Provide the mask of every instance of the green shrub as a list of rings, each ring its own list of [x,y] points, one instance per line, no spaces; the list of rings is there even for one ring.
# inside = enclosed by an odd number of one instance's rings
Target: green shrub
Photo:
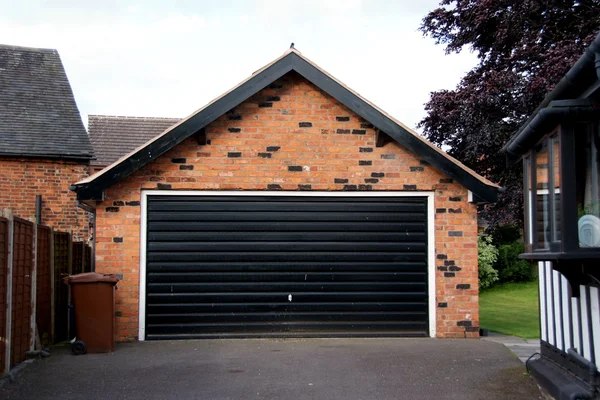
[[[479,236],[478,241],[478,252],[479,274],[479,285],[480,289],[490,288],[498,279],[498,272],[493,267],[494,263],[497,261],[498,251],[492,243],[492,239],[491,236]]]
[[[524,245],[519,241],[508,244],[503,244],[498,247],[498,257],[494,267],[498,273],[499,280],[501,283],[510,282],[529,282],[536,279],[536,274],[535,269],[529,261],[517,258],[518,256],[524,252]]]

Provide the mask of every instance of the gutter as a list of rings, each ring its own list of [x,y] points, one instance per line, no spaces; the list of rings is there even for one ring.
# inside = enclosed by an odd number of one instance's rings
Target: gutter
[[[563,113],[569,114],[571,112],[561,111],[545,111],[548,106],[553,107],[551,103],[556,100],[567,98],[576,98],[589,86],[591,79],[600,79],[600,33],[593,41],[582,56],[565,75],[556,86],[545,98],[532,114],[526,122],[500,151],[507,154],[509,158],[518,159],[524,153],[524,149],[530,149],[532,142],[536,142],[542,126],[546,126],[546,118],[551,117],[556,117]],[[576,113],[584,110],[574,111]]]

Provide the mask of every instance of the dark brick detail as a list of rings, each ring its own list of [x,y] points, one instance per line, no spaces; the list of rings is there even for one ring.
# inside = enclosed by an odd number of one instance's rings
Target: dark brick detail
[[[382,154],[381,157],[381,159],[395,159],[395,154]]]
[[[263,152],[256,154],[259,156],[257,157],[264,158],[271,158],[272,156],[272,154],[270,153]]]
[[[281,89],[283,88],[283,84],[279,83],[273,83],[268,86],[271,89]]]
[[[350,134],[350,129],[337,129],[336,132],[338,134]]]
[[[457,284],[456,287],[456,289],[464,289],[464,290],[472,288],[470,284]]]
[[[366,178],[364,179],[365,183],[378,183],[379,181],[379,179],[375,178]]]
[[[163,180],[165,179],[157,176],[151,176],[150,179],[150,181],[154,182]]]
[[[449,213],[462,213],[462,209],[459,208],[455,209],[450,208],[448,209]]]
[[[461,231],[449,231],[448,235],[451,237],[461,237],[463,236],[463,232]]]
[[[113,206],[124,206],[124,202],[122,201],[113,201]]]
[[[366,134],[366,130],[362,129],[353,129],[352,132],[352,134],[357,135],[364,135]]]
[[[131,202],[126,202],[126,205],[129,206],[140,206],[140,202],[138,201],[129,201]]]
[[[271,108],[273,107],[273,103],[271,102],[262,102],[257,105],[261,108]]]
[[[444,266],[439,266],[436,268],[440,271],[448,271],[448,267]]]
[[[282,187],[278,184],[268,184],[267,187],[268,190],[282,190]]]
[[[446,209],[444,208],[437,208],[436,211],[436,213],[446,213]]]
[[[280,96],[270,96],[265,99],[269,102],[281,101],[280,100]]]
[[[266,149],[267,152],[277,152],[282,147],[278,146],[268,146]]]
[[[448,305],[447,302],[439,302],[438,304],[438,308],[447,308]]]
[[[447,255],[445,254],[438,254],[437,257],[438,260],[443,260],[447,259]]]
[[[179,168],[181,170],[192,170],[194,169],[194,165],[180,165]]]
[[[453,260],[445,260],[444,263],[444,265],[448,266],[455,265],[455,261]]]
[[[334,181],[334,183],[339,184],[343,184],[348,183],[348,179],[342,178],[335,178]]]
[[[179,164],[185,164],[187,162],[186,158],[172,158],[172,163]]]
[[[369,123],[361,123],[360,127],[364,129],[372,129],[373,127],[373,125]]]
[[[309,184],[304,184],[306,185],[300,184],[298,185],[298,189],[302,191],[303,190],[312,190],[312,186]]]
[[[171,184],[167,184],[157,183],[157,189],[161,189],[168,190],[172,188],[172,186]]]
[[[376,178],[383,178],[385,175],[385,173],[381,172],[372,172],[371,175],[371,177]]]
[[[227,118],[228,120],[233,121],[242,120],[242,116],[238,114],[233,114],[235,115],[228,115]]]
[[[122,317],[122,312],[120,311],[115,311],[115,317]]]
[[[211,145],[211,143],[212,143],[210,139],[209,139],[207,140],[206,141],[206,145]]]
[[[451,266],[449,266],[449,271],[457,272],[462,270],[463,269],[457,266],[453,265]]]
[[[449,201],[458,202],[462,201],[462,197],[460,196],[454,196],[456,197],[451,197],[450,196]]]
[[[240,152],[228,152],[227,155],[227,157],[232,158],[237,158],[241,157],[242,153]]]
[[[371,191],[372,189],[372,185],[367,185],[362,184],[358,185],[358,190],[365,191]]]
[[[453,272],[445,272],[444,275],[444,277],[448,278],[455,277],[455,273]]]
[[[105,210],[107,212],[119,212],[119,207],[106,207]]]
[[[472,321],[468,320],[462,320],[464,321],[459,321],[457,322],[457,326],[467,327],[471,327],[472,325]]]
[[[288,166],[288,171],[293,172],[301,172],[302,170],[302,166]]]
[[[116,243],[122,243],[123,241],[123,237],[113,237],[113,242]]]
[[[420,165],[427,166],[431,165],[430,164],[430,163],[424,160],[420,160]]]
[[[443,178],[439,180],[439,183],[448,184],[449,184],[453,183],[453,179],[451,178]]]
[[[232,133],[237,133],[241,132],[241,128],[237,128],[232,127],[228,128],[228,131]]]
[[[311,127],[313,126],[312,122],[299,122],[299,127],[302,128],[306,128]]]
[[[359,161],[358,165],[361,166],[368,166],[372,165],[372,161],[370,160],[359,160]]]
[[[420,166],[415,167],[415,166],[411,167],[410,166],[410,171],[413,172],[422,172],[424,171],[424,167]]]
[[[477,332],[481,329],[477,326],[468,326],[470,327],[465,327],[465,331],[468,332]]]
[[[405,184],[404,186],[403,184],[403,189],[406,190],[417,190],[417,186],[415,185],[409,185]]]
[[[373,152],[373,148],[367,147],[360,147],[359,150],[359,152],[364,153],[368,153]]]
[[[343,190],[346,191],[355,191],[357,190],[357,186],[355,185],[344,185]]]
[[[346,116],[336,116],[336,121],[342,122],[346,122],[350,120],[350,117]]]

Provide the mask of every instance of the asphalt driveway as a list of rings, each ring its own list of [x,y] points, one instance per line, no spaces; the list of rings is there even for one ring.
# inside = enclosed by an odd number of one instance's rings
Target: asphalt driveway
[[[50,358],[38,361],[28,367],[15,383],[9,383],[0,388],[0,398],[25,400],[34,399],[211,399],[419,399],[536,399],[541,398],[537,387],[517,357],[501,344],[476,340],[399,339],[322,339],[254,340],[215,340],[137,343],[120,345],[114,354],[71,356],[67,348],[56,348]]]

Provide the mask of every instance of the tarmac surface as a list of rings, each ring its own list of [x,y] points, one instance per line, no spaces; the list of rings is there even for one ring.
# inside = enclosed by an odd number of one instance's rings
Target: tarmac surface
[[[73,356],[67,347],[55,348],[51,357],[31,363],[14,382],[4,384],[0,389],[0,399],[68,399],[216,399],[342,399],[346,400],[363,399],[541,399],[539,389],[519,359],[500,343],[476,340],[413,339],[391,339],[251,339],[143,342],[118,345],[115,353]]]

